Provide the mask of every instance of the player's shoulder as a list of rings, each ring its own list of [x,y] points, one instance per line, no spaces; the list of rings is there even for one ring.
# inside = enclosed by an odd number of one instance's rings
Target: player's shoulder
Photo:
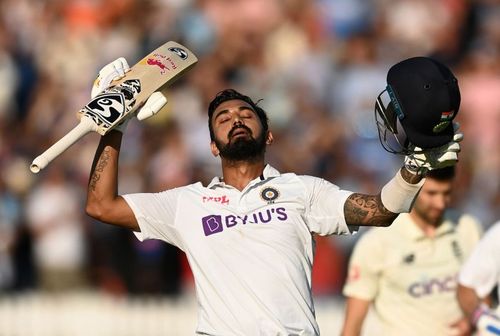
[[[392,226],[386,227],[367,227],[364,232],[359,239],[358,243],[362,244],[373,245],[386,245],[392,240],[398,240],[398,235],[396,230]]]
[[[367,227],[365,233],[360,237],[360,241],[363,241],[364,244],[374,244],[379,245],[392,246],[396,242],[400,241],[406,238],[408,234],[408,229],[411,225],[408,213],[404,213],[399,215],[393,222],[390,226],[386,227]]]
[[[339,189],[339,187],[333,183],[329,181],[324,178],[315,176],[307,175],[299,175],[291,173],[293,174],[288,177],[288,178],[293,179],[300,181],[305,188],[326,187],[332,187],[336,189]]]
[[[448,221],[453,228],[455,233],[457,237],[462,243],[465,249],[470,251],[477,243],[483,235],[483,228],[480,221],[475,216],[465,213],[458,212],[453,210],[446,213],[445,220]]]
[[[292,172],[280,172],[268,165],[264,171],[264,176],[270,180],[274,180],[275,183],[286,184],[292,183],[297,188],[304,187],[302,188],[310,189],[319,186],[325,185],[337,187],[332,183],[323,178],[315,176],[303,174],[299,174]]]
[[[460,211],[451,210],[446,213],[445,219],[450,222],[450,223],[457,231],[461,232],[466,235],[475,234],[482,235],[483,227],[479,219],[471,214],[459,212]]]
[[[324,178],[319,177],[310,175],[306,175],[291,173],[285,173],[287,174],[282,174],[282,176],[289,175],[294,178],[300,179],[300,180],[313,183],[317,182],[326,181]]]
[[[486,231],[485,236],[491,237],[491,238],[496,240],[499,239],[500,239],[500,221],[497,221],[497,222],[488,227]]]
[[[397,246],[399,241],[395,235],[388,233],[387,227],[380,228],[378,227],[369,227],[364,228],[354,246],[353,253],[354,259],[362,258],[368,260],[378,259],[377,262],[381,262],[390,250]]]
[[[205,194],[216,193],[218,192],[218,188],[213,188],[209,186],[205,186],[202,182],[196,182],[179,188],[184,193]]]
[[[207,189],[201,182],[197,182],[195,183],[194,183],[169,189],[162,191],[157,194],[161,195],[170,194],[175,194],[180,195],[184,193],[197,193],[202,191],[203,190]]]
[[[497,222],[492,224],[489,228],[490,231],[492,232],[496,232],[500,233],[500,220],[498,221]]]
[[[282,173],[278,175],[270,177],[267,181],[273,184],[285,186],[287,185],[294,189],[294,190],[301,189],[303,190],[312,189],[319,183],[321,183],[322,179],[317,177],[306,175],[300,175],[290,172]]]

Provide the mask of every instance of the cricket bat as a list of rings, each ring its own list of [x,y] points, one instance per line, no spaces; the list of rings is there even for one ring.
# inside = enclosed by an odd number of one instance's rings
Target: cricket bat
[[[135,113],[155,91],[172,84],[175,80],[192,68],[198,61],[196,56],[189,50],[177,42],[169,41],[156,49],[142,59],[129,70],[123,78],[112,82],[110,87],[91,100],[78,112],[80,123],[44,152],[33,160],[30,169],[33,173],[37,173],[44,168],[53,160],[77,141],[87,134],[93,131],[103,135],[110,131],[126,119],[132,117]]]

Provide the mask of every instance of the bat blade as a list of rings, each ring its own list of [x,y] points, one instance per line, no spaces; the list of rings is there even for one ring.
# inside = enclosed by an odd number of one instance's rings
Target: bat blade
[[[66,135],[34,160],[30,167],[32,173],[37,173],[77,141],[91,131],[104,135],[120,124],[126,119],[131,118],[143,105],[150,96],[157,90],[172,84],[178,78],[193,67],[198,61],[196,56],[185,47],[174,41],[169,41],[153,51],[132,67],[125,77],[112,83],[111,87],[95,97],[79,111],[80,123]]]
[[[79,113],[90,117],[98,126],[97,133],[104,135],[115,127],[134,114],[146,101],[150,97],[152,93],[161,88],[172,84],[175,80],[193,67],[198,62],[197,58],[193,53],[183,46],[175,42],[169,41],[149,54],[132,67],[125,77],[118,81],[112,83],[112,86],[97,96],[81,109]]]

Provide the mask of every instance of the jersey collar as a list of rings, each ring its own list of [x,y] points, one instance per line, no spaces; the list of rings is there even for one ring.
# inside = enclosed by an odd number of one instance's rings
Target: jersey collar
[[[257,178],[250,182],[250,184],[252,184],[259,181],[263,181],[271,177],[275,177],[280,175],[280,172],[269,164],[266,164],[266,165],[261,176]],[[221,177],[216,176],[212,180],[207,187],[207,188],[211,189],[215,189],[217,187],[221,187],[230,188],[231,186],[226,185],[223,181]]]

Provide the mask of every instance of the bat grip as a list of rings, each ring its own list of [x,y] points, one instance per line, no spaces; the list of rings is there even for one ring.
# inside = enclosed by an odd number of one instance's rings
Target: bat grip
[[[83,137],[83,136],[92,131],[96,131],[97,127],[93,121],[89,117],[82,116],[78,125],[76,126],[63,137],[44,152],[40,155],[34,159],[30,167],[31,172],[37,173],[44,168],[53,160],[77,141]]]

